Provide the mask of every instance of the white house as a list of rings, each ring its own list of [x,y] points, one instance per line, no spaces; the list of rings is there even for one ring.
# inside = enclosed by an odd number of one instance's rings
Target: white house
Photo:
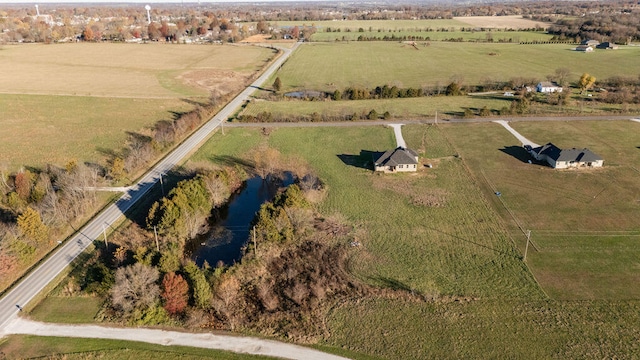
[[[558,169],[587,167],[594,168],[603,166],[603,159],[586,148],[582,149],[573,148],[569,149],[561,149],[551,143],[547,143],[546,145],[534,148],[528,145],[523,146],[536,160],[546,162],[552,167]]]
[[[544,82],[539,82],[536,88],[536,91],[542,93],[549,93],[562,92],[563,88],[554,83],[546,81]]]

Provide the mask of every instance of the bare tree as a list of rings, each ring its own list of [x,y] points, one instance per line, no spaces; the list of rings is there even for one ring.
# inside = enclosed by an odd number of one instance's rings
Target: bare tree
[[[135,309],[145,309],[152,305],[158,298],[160,293],[160,289],[156,282],[159,277],[159,273],[157,269],[140,263],[135,264],[116,270],[115,283],[111,291],[113,305],[127,313]]]

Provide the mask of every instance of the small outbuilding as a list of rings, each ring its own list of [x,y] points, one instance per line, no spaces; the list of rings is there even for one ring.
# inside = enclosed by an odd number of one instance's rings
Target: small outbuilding
[[[581,149],[574,148],[568,149],[561,149],[551,143],[547,143],[546,145],[534,148],[529,145],[524,146],[525,150],[531,154],[534,159],[548,163],[553,168],[559,169],[589,167],[589,168],[602,167],[604,160],[596,154],[585,148]]]
[[[605,42],[598,44],[596,47],[599,49],[613,50],[617,50],[618,49],[618,45],[610,42]]]
[[[599,45],[601,43],[597,40],[594,40],[590,39],[588,40],[583,40],[581,43],[581,45],[587,45],[585,46],[595,47]]]
[[[536,89],[537,92],[544,93],[549,93],[562,92],[563,88],[555,83],[547,81],[545,81],[537,84]]]
[[[374,170],[387,173],[402,172],[413,172],[417,171],[417,167],[419,160],[418,154],[414,150],[402,147],[397,147],[396,149],[387,151],[376,159],[374,157]]]
[[[578,45],[575,49],[576,51],[587,52],[593,52],[594,50],[595,49],[591,46],[587,45]]]

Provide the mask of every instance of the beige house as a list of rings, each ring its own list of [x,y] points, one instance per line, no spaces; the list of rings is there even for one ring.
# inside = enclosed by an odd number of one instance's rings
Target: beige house
[[[387,151],[376,159],[374,157],[374,170],[387,173],[402,172],[413,172],[417,171],[417,167],[419,160],[418,154],[413,150],[402,147],[395,148],[397,149]]]
[[[546,145],[534,148],[528,145],[523,146],[536,160],[546,162],[552,167],[557,169],[590,167],[588,168],[602,167],[604,159],[587,149],[578,149],[574,148],[568,149],[561,149],[551,143],[546,144]]]

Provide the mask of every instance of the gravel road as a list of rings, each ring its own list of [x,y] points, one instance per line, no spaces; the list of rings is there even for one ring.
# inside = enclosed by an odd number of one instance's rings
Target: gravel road
[[[112,339],[151,343],[165,346],[176,345],[222,350],[240,353],[269,356],[286,359],[315,360],[345,360],[346,358],[321,352],[321,351],[297,345],[276,341],[240,336],[219,335],[208,333],[191,333],[141,328],[120,328],[92,325],[67,325],[37,322],[14,316],[2,330],[0,336],[12,334],[24,334],[42,336]]]

